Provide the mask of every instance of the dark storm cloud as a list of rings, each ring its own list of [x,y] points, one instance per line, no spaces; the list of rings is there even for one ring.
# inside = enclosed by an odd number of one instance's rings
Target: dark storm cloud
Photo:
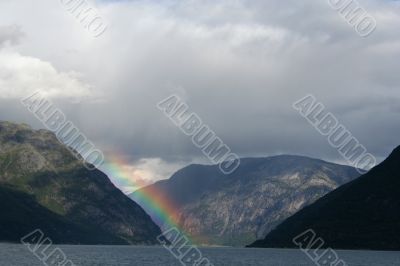
[[[99,11],[111,25],[106,35],[94,41],[67,17],[60,14],[58,28],[42,27],[38,24],[27,26],[26,17],[15,18],[13,22],[20,24],[29,31],[30,40],[21,46],[20,52],[51,62],[61,71],[73,70],[82,74],[79,78],[93,87],[94,97],[73,103],[60,99],[59,104],[69,116],[98,146],[124,154],[134,163],[147,158],[160,158],[167,164],[181,165],[196,160],[204,160],[200,151],[156,107],[157,103],[173,93],[178,94],[223,140],[236,153],[242,156],[261,156],[282,153],[301,154],[337,161],[341,160],[339,155],[292,107],[292,103],[312,92],[376,157],[383,158],[400,142],[397,137],[400,130],[399,101],[399,70],[400,38],[397,27],[400,21],[398,4],[384,1],[363,1],[362,5],[378,20],[378,29],[369,38],[361,38],[326,1],[243,1],[166,1],[161,3],[154,1],[115,1],[97,4]],[[8,107],[2,114],[1,119],[18,119],[16,107]],[[52,17],[58,6],[48,4],[51,11],[42,10],[43,19]],[[62,42],[64,36],[71,36],[66,42]],[[0,22],[12,21],[3,18]]]

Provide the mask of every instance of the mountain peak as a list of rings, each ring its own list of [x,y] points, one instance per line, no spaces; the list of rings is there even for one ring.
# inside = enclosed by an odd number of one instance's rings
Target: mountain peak
[[[0,198],[15,201],[17,207],[12,212],[15,224],[10,224],[6,215],[0,216],[0,241],[18,241],[20,237],[37,228],[38,224],[29,222],[46,220],[46,223],[42,223],[43,229],[48,229],[48,236],[58,243],[123,244],[157,244],[157,236],[161,234],[161,230],[151,219],[140,206],[130,199],[114,186],[105,174],[97,169],[91,170],[86,169],[81,161],[75,158],[68,148],[60,142],[52,132],[44,129],[34,130],[25,124],[19,124],[4,121],[0,123]],[[10,213],[7,204],[0,204],[0,213]],[[59,233],[65,231],[72,233],[63,235]],[[30,212],[33,210],[37,208],[38,212]]]
[[[399,166],[400,154],[400,147],[396,147],[387,159],[364,175],[328,194],[306,208],[293,215],[278,226],[263,239],[256,242],[250,246],[274,248],[294,247],[292,239],[308,229],[313,229],[326,243],[330,247],[340,249],[366,249],[389,250],[400,250],[400,244],[398,237],[400,230],[400,170]]]
[[[393,157],[398,158],[400,158],[400,146],[399,146],[393,150],[389,157],[389,158]]]
[[[32,130],[32,127],[29,125],[25,123],[17,123],[1,120],[0,121],[0,130],[8,130],[6,131],[13,130]]]
[[[132,194],[132,198],[144,207],[146,206],[139,195],[148,191],[158,191],[160,195],[167,195],[169,200],[177,209],[179,224],[186,232],[191,232],[190,237],[200,244],[208,244],[242,246],[266,234],[285,218],[341,185],[350,181],[359,176],[358,172],[352,167],[339,165],[308,157],[288,155],[281,155],[265,158],[247,158],[241,159],[241,164],[235,172],[229,175],[225,175],[219,170],[218,165],[190,165],[176,172],[170,179],[155,183]],[[157,222],[157,213],[151,214]],[[163,228],[163,224],[158,224]]]

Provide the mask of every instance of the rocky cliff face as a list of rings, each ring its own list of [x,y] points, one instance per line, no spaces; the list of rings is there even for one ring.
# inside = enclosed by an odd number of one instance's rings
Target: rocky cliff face
[[[354,168],[334,164],[318,160],[297,156],[278,156],[267,158],[251,158],[243,159],[239,168],[232,175],[223,175],[216,166],[191,165],[179,171],[168,180],[159,182],[145,189],[159,190],[170,198],[179,209],[181,227],[194,239],[199,243],[204,244],[243,246],[265,235],[285,219],[339,186],[350,181],[359,176]],[[140,205],[140,198],[135,193],[131,195]]]
[[[140,206],[127,197],[111,183],[105,174],[98,170],[89,171],[70,152],[67,148],[58,141],[54,134],[45,130],[32,130],[28,125],[19,125],[7,122],[0,122],[0,196],[9,201],[14,201],[17,207],[11,213],[4,201],[0,206],[1,215],[0,222],[0,241],[18,241],[17,236],[28,234],[27,230],[41,228],[48,233],[50,238],[59,243],[123,244],[157,244],[156,238],[161,232],[159,228],[151,219]]]
[[[330,193],[313,204],[292,216],[281,224],[264,239],[253,243],[252,247],[271,247],[276,248],[287,247],[294,248],[293,239],[310,228],[325,241],[327,247],[338,249],[391,250],[400,250],[400,164],[400,148],[398,146],[384,162],[372,169],[368,173]]]

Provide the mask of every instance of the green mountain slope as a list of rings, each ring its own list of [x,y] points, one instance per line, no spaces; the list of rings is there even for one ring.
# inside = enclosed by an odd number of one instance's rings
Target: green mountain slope
[[[89,171],[70,152],[65,146],[61,144],[51,132],[44,130],[36,131],[25,125],[19,125],[7,122],[0,122],[0,198],[5,199],[0,205],[1,218],[0,223],[0,241],[16,240],[19,236],[27,234],[30,229],[42,229],[53,241],[61,243],[134,244],[157,244],[156,238],[161,232],[159,228],[145,212],[142,208],[126,196],[112,184],[105,174],[98,170]],[[9,208],[8,202],[14,202],[15,208]]]

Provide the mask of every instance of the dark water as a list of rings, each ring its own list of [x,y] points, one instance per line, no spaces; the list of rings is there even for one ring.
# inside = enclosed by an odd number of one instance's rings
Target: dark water
[[[182,265],[168,251],[161,247],[141,247],[119,246],[57,246],[64,251],[68,258],[77,265],[91,266],[98,265],[103,265],[160,266],[177,266]],[[251,266],[256,265],[279,266],[315,266],[316,264],[300,251],[292,250],[262,249],[209,248],[202,248],[201,250],[204,256],[208,258],[216,266],[237,266],[246,265]],[[350,266],[396,266],[400,265],[400,252],[380,252],[358,251],[338,251],[339,257],[345,261]],[[10,265],[43,266],[44,264],[37,258],[23,245],[18,245],[0,244],[0,266]]]

